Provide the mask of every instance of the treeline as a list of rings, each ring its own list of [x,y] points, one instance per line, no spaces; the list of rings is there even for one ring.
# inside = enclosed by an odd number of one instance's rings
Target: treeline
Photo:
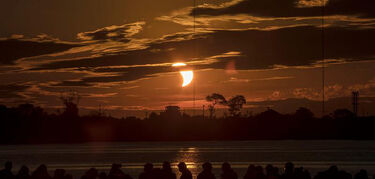
[[[120,119],[107,116],[99,112],[84,116],[79,116],[77,106],[70,107],[66,107],[64,111],[59,114],[48,114],[40,107],[35,106],[31,104],[23,104],[16,107],[9,108],[0,104],[0,143],[69,143],[99,141],[176,141],[199,140],[261,140],[286,139],[375,139],[375,135],[373,131],[375,124],[375,117],[356,117],[351,111],[344,109],[340,109],[335,111],[330,115],[319,118],[315,117],[311,111],[305,108],[300,108],[293,114],[281,114],[271,109],[265,111],[256,115],[239,115],[226,117],[194,116],[167,111],[160,114],[154,113],[150,114],[148,118],[142,119],[134,117],[129,117]]]

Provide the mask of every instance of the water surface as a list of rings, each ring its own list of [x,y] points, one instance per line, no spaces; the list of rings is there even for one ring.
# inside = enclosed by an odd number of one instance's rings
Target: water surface
[[[367,169],[370,175],[375,174],[375,141],[228,141],[224,142],[220,141],[212,141],[208,142],[140,142],[106,143],[64,144],[24,145],[6,145],[0,146],[0,162],[3,163],[8,160],[13,161],[15,172],[24,164],[34,169],[40,164],[46,164],[52,174],[54,169],[63,168],[78,178],[90,167],[94,167],[102,171],[108,171],[113,162],[122,163],[124,171],[136,178],[141,171],[145,162],[152,162],[156,167],[160,166],[163,161],[171,161],[174,168],[179,161],[185,161],[195,177],[201,169],[201,164],[206,161],[212,162],[215,174],[219,176],[221,163],[226,161],[231,163],[234,170],[238,173],[241,179],[249,164],[262,165],[271,164],[282,167],[285,162],[290,161],[294,162],[298,166],[302,166],[308,169],[313,174],[318,171],[326,169],[331,165],[338,165],[340,169],[344,169],[352,173],[357,171],[362,168]]]

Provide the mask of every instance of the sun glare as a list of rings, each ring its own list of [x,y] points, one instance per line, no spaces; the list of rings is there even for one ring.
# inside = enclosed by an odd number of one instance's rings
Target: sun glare
[[[174,63],[172,66],[174,67],[185,66],[187,65],[184,63]]]
[[[192,82],[193,78],[194,75],[192,70],[184,70],[184,71],[180,71],[180,73],[183,79],[182,87],[184,87],[188,85]],[[176,63],[175,63],[171,66],[174,67],[181,67],[188,66],[184,63],[180,62]],[[181,68],[179,69],[181,70]]]

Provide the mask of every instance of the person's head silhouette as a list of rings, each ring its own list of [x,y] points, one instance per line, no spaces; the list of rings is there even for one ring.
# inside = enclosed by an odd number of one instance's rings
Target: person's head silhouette
[[[337,166],[335,165],[333,165],[327,170],[331,173],[337,173],[339,171]]]
[[[227,172],[231,170],[231,166],[228,162],[224,162],[222,165],[222,170],[223,172]]]
[[[287,162],[285,165],[285,172],[288,173],[293,173],[294,171],[294,164],[290,162]]]
[[[163,170],[171,170],[171,166],[169,162],[165,161],[164,160],[162,167]]]
[[[123,166],[122,165],[117,163],[113,163],[112,165],[112,169],[119,169]]]
[[[272,174],[274,170],[272,165],[268,164],[265,168],[267,176],[268,175]]]
[[[100,173],[98,178],[101,179],[106,179],[107,177],[106,173],[104,172],[102,172]]]
[[[146,163],[144,166],[144,171],[147,172],[151,172],[153,169],[153,164],[149,163]]]
[[[187,167],[185,163],[183,162],[181,162],[178,164],[178,168],[180,172],[184,172],[183,171],[187,170]]]
[[[47,166],[45,164],[41,164],[38,168],[41,172],[47,172]]]
[[[247,171],[248,172],[254,172],[255,170],[255,166],[253,165],[249,165]]]
[[[206,171],[211,171],[212,170],[212,166],[211,163],[207,162],[205,162],[202,166],[203,170]]]
[[[24,165],[20,168],[19,173],[21,175],[28,175],[29,173],[29,168],[26,166]]]
[[[4,166],[5,166],[5,170],[11,171],[12,167],[12,162],[8,161],[7,161]]]

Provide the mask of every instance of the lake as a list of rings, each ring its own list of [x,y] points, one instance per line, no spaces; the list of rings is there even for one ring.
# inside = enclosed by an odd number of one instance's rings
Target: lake
[[[201,164],[206,161],[210,161],[213,165],[215,174],[219,177],[221,164],[226,161],[231,163],[234,170],[239,174],[240,179],[244,174],[249,164],[261,165],[272,164],[282,168],[286,161],[291,161],[297,166],[302,166],[307,169],[313,174],[319,171],[326,169],[331,165],[338,165],[339,169],[343,169],[352,173],[359,171],[362,168],[367,169],[370,175],[375,174],[375,141],[304,141],[306,140],[296,141],[289,140],[285,141],[233,141],[185,142],[136,142],[102,143],[66,144],[20,145],[4,145],[0,146],[0,162],[3,163],[8,160],[13,161],[14,169],[15,174],[23,163],[28,166],[32,170],[41,164],[46,164],[51,174],[58,168],[64,168],[76,178],[80,178],[83,173],[91,167],[95,167],[100,171],[108,171],[112,163],[122,163],[124,172],[131,174],[135,179],[143,169],[144,162],[152,162],[156,167],[160,167],[163,161],[170,161],[174,168],[179,161],[185,161],[195,177],[201,169]]]

